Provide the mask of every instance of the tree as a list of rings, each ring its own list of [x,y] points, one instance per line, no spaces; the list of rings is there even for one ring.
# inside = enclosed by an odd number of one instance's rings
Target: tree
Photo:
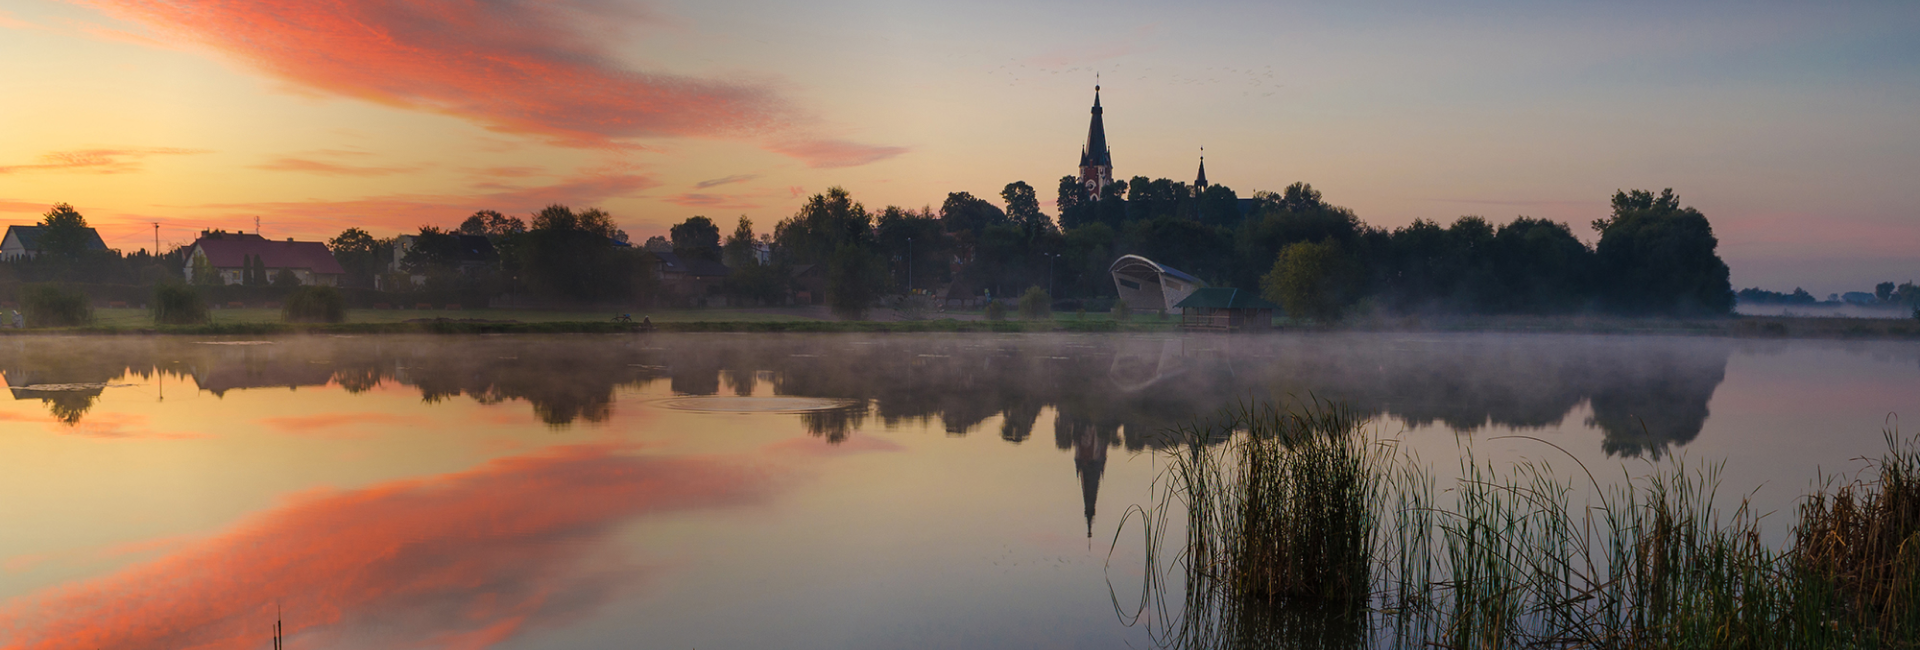
[[[617,232],[607,212],[593,208],[575,212],[566,206],[555,204],[541,210],[532,221],[520,259],[528,280],[535,288],[557,297],[581,301],[615,298],[632,299],[641,285],[639,275],[651,273],[645,269],[642,256],[619,256],[612,243]]]
[[[714,261],[721,261],[721,238],[718,227],[709,219],[703,216],[695,216],[669,228],[675,254],[685,258],[704,259]]]
[[[1008,222],[1008,216],[999,208],[966,192],[953,192],[948,195],[941,208],[940,219],[948,231],[958,233],[978,233],[990,226]]]
[[[1301,242],[1288,245],[1282,249],[1271,270],[1261,281],[1262,296],[1281,305],[1289,316],[1327,322],[1337,321],[1354,298],[1358,277],[1357,268],[1337,241]]]
[[[391,250],[391,242],[377,239],[361,228],[354,227],[345,230],[327,242],[328,248],[346,273],[346,285],[358,287],[371,287],[375,277],[385,271]]]
[[[40,223],[39,246],[41,254],[51,256],[57,259],[74,260],[86,253],[94,237],[84,217],[69,204],[58,203],[45,213]]]
[[[1716,255],[1717,242],[1707,218],[1692,207],[1682,207],[1670,188],[1657,195],[1645,190],[1620,191],[1612,198],[1612,215],[1592,223],[1601,238],[1596,248],[1601,296],[1609,307],[1630,314],[1731,314],[1734,298],[1727,265]]]
[[[880,251],[885,251],[890,262],[888,285],[905,290],[943,283],[947,280],[949,268],[945,261],[950,258],[953,245],[952,239],[930,208],[923,208],[918,211],[889,206],[881,211],[874,229],[876,242]],[[914,286],[907,286],[910,277]]]
[[[203,252],[196,251],[193,255],[190,263],[192,268],[192,283],[199,285],[208,285],[217,286],[226,284],[224,280]]]
[[[1094,199],[1076,176],[1061,176],[1057,190],[1056,206],[1059,216],[1059,227],[1064,230],[1074,228],[1095,220],[1093,212]]]
[[[832,311],[843,319],[859,320],[864,318],[865,312],[877,294],[877,288],[882,277],[878,258],[866,247],[854,242],[845,242],[837,248],[828,262],[827,275],[827,302]]]
[[[1896,287],[1895,283],[1891,282],[1883,282],[1876,285],[1875,290],[1875,295],[1878,300],[1883,303],[1888,303],[1892,301]]]
[[[272,278],[272,286],[276,288],[295,288],[300,287],[302,283],[292,269],[283,268]]]
[[[1007,184],[1000,193],[1006,205],[1005,213],[1009,222],[1027,232],[1030,238],[1040,232],[1055,229],[1052,219],[1040,211],[1035,190],[1022,180]]]
[[[462,222],[458,228],[459,234],[478,235],[493,237],[500,237],[527,231],[525,222],[516,217],[509,217],[493,210],[479,210]]]

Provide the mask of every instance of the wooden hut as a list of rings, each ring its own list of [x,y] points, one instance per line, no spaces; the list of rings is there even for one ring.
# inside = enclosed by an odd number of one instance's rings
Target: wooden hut
[[[1271,328],[1274,315],[1281,308],[1252,292],[1229,288],[1202,288],[1196,290],[1174,306],[1182,311],[1182,329],[1201,331],[1229,331],[1266,330]]]

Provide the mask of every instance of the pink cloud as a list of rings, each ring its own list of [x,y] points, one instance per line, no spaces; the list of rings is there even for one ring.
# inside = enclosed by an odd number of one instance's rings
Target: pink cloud
[[[220,51],[278,79],[333,95],[459,116],[503,132],[534,135],[577,146],[606,146],[617,138],[659,136],[739,136],[765,132],[788,121],[787,107],[767,89],[752,85],[625,69],[612,60],[613,35],[585,27],[591,23],[559,3],[510,0],[495,2],[429,2],[406,0],[335,0],[318,4],[301,0],[96,0],[93,4],[118,17],[138,22],[164,35]]]
[[[300,0],[84,0],[114,16],[142,24],[168,39],[217,51],[307,93],[353,98],[391,106],[457,116],[498,132],[535,136],[563,146],[622,149],[637,147],[626,139],[652,137],[767,138],[815,119],[795,109],[764,84],[628,69],[613,54],[629,38],[621,28],[634,23],[662,22],[658,17],[608,4],[505,0],[485,2],[433,2],[425,0],[333,0],[317,3]],[[849,166],[899,154],[888,147],[868,147],[868,153],[825,158],[790,152],[814,166]]]
[[[695,189],[705,189],[723,185],[750,181],[758,178],[758,175],[748,174],[739,174],[701,181],[695,184]]]
[[[765,148],[770,151],[796,158],[813,168],[834,168],[858,166],[880,161],[906,153],[909,149],[905,147],[865,145],[841,140],[813,139],[809,140],[787,140],[768,144]]]
[[[52,205],[46,203],[0,199],[0,212],[43,213],[51,209]]]
[[[142,161],[149,156],[160,155],[185,155],[209,153],[209,150],[184,148],[100,148],[49,152],[41,155],[38,163],[18,165],[0,166],[0,174],[9,174],[22,172],[67,171],[107,174],[126,173],[140,170]]]
[[[534,627],[583,614],[647,577],[632,570],[605,570],[619,561],[614,541],[620,526],[638,517],[678,511],[730,507],[765,502],[777,481],[762,473],[706,460],[645,458],[614,445],[586,445],[503,459],[466,472],[389,482],[351,491],[317,490],[209,536],[178,545],[159,558],[106,575],[28,594],[0,605],[0,634],[9,649],[190,647],[211,650],[254,648],[274,619],[276,600],[285,612],[290,647],[489,647]]]

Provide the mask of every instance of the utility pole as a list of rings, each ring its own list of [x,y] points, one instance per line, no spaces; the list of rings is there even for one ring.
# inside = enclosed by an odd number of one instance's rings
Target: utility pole
[[[910,297],[913,292],[912,272],[913,270],[912,237],[906,238],[907,248],[907,255],[906,259],[907,271],[907,287]]]
[[[154,228],[154,254],[157,260],[160,254],[159,235],[159,222],[153,222],[152,224]]]

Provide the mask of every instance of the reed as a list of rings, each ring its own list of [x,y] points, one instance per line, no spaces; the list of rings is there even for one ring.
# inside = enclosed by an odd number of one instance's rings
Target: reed
[[[1495,467],[1463,448],[1459,478],[1442,491],[1427,466],[1338,405],[1317,401],[1291,405],[1253,404],[1182,429],[1152,503],[1129,511],[1143,526],[1148,564],[1140,609],[1130,616],[1149,621],[1152,639],[1162,647],[1719,648],[1920,648],[1920,443],[1888,431],[1888,453],[1863,478],[1817,490],[1800,505],[1790,540],[1779,549],[1764,544],[1759,517],[1744,499],[1729,511],[1718,507],[1720,465],[1672,460],[1607,486],[1588,471],[1564,477],[1542,461]],[[1183,531],[1184,546],[1166,549],[1170,530]]]

